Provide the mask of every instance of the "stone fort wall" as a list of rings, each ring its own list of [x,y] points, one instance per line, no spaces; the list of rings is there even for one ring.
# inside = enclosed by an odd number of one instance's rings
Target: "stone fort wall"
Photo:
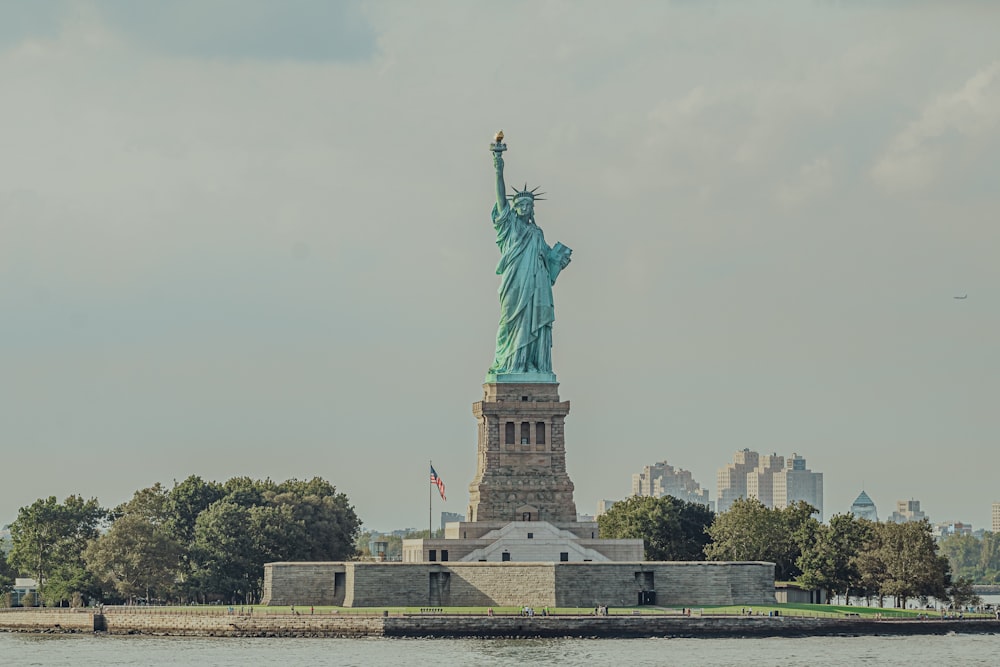
[[[535,606],[586,607],[602,604],[621,606],[637,604],[639,590],[654,590],[659,606],[682,606],[774,603],[774,564],[761,562],[643,562],[559,563],[358,563],[348,562],[314,563],[272,563],[265,565],[264,605],[339,605],[351,607],[388,606]]]

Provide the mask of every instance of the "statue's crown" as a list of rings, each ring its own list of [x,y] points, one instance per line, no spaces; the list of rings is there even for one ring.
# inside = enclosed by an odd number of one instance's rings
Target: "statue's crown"
[[[538,186],[531,190],[527,190],[527,185],[525,182],[524,189],[520,190],[512,188],[513,192],[514,193],[506,196],[513,202],[520,200],[518,199],[528,198],[534,201],[544,201],[544,198],[537,196],[545,193],[543,192],[537,192],[540,186]]]

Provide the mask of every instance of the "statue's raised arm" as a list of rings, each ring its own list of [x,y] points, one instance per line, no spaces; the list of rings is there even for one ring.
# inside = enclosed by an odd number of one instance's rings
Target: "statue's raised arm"
[[[506,150],[506,146],[503,142],[504,135],[502,130],[495,135],[494,142],[491,146],[496,177],[496,187],[497,209],[501,214],[507,205],[506,189],[503,172],[504,166],[504,162],[502,156],[502,152]]]

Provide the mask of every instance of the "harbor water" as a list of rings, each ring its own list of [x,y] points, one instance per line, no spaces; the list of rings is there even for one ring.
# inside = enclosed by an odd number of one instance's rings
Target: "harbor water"
[[[1000,634],[952,634],[943,636],[732,639],[557,639],[487,640],[461,639],[176,638],[139,636],[73,635],[0,633],[0,654],[3,664],[88,667],[129,666],[243,666],[251,664],[368,666],[375,665],[493,666],[510,665],[578,665],[599,667],[660,665],[676,667],[779,665],[790,667],[815,667],[831,665],[898,667],[920,664],[956,664],[964,667],[996,665],[1000,649]]]

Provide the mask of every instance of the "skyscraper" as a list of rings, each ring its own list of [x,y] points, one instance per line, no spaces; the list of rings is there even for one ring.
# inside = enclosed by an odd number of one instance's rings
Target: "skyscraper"
[[[896,504],[896,510],[889,516],[888,520],[897,523],[903,523],[911,521],[919,521],[926,518],[926,514],[920,509],[920,501],[912,499],[910,500],[899,500]]]
[[[863,490],[855,500],[850,509],[851,514],[857,518],[878,522],[877,509],[874,503],[864,490]]]
[[[751,471],[747,473],[746,492],[746,498],[756,498],[767,507],[774,507],[773,476],[784,468],[785,462],[784,457],[773,454],[760,456],[756,467]]]
[[[745,448],[735,453],[733,462],[718,471],[717,476],[717,494],[716,511],[721,513],[728,510],[737,498],[747,498],[747,474],[758,465],[759,456],[757,452]]]
[[[821,522],[823,518],[823,473],[813,472],[807,468],[805,459],[794,452],[791,457],[786,460],[784,469],[775,473],[772,480],[773,488],[774,508],[782,509],[801,501],[807,502],[817,509],[817,517]]]
[[[694,480],[692,472],[669,465],[665,460],[643,468],[642,472],[633,474],[632,479],[632,496],[644,496],[661,497],[669,495],[680,500],[702,504],[712,508],[713,503],[709,499],[708,491],[704,489]]]
[[[735,453],[734,462],[719,470],[717,476],[717,512],[727,511],[737,498],[756,498],[766,507],[782,509],[799,501],[805,501],[817,509],[818,516],[822,521],[823,509],[823,474],[808,469],[804,458],[794,453],[787,459],[776,454],[761,456],[755,451],[744,449]]]

